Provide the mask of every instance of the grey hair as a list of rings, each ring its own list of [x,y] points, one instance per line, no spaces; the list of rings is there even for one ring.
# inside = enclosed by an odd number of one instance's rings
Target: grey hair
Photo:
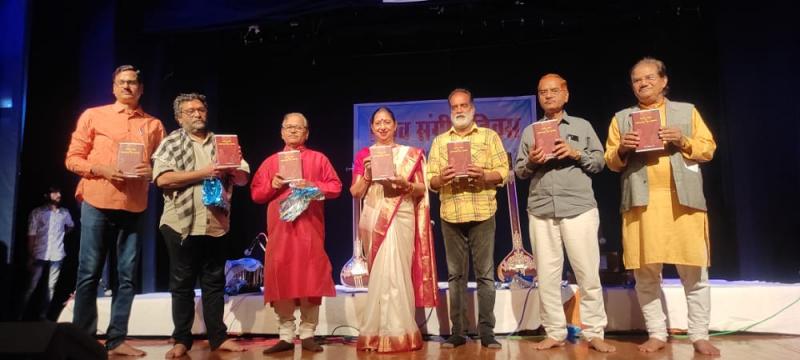
[[[644,57],[636,63],[634,65],[630,70],[630,75],[632,75],[635,68],[639,66],[639,65],[648,64],[656,66],[658,75],[663,78],[667,76],[666,65],[662,61],[652,57]]]
[[[457,88],[453,90],[452,90],[450,94],[448,96],[448,103],[450,103],[452,97],[457,93],[461,93],[466,94],[469,98],[469,102],[473,104],[473,100],[472,95],[470,91],[464,88]]]
[[[290,116],[296,116],[300,118],[303,122],[303,126],[307,128],[308,128],[308,122],[306,118],[302,113],[298,112],[292,112],[285,114],[282,121],[282,125]]]
[[[661,78],[667,78],[667,70],[666,66],[663,61],[660,60],[653,57],[647,56],[638,61],[630,70],[629,74],[632,76],[634,69],[640,65],[647,64],[653,65],[656,67],[657,73]],[[663,95],[667,95],[670,86],[666,85],[662,92]]]
[[[208,108],[206,100],[206,96],[198,93],[189,93],[187,94],[183,93],[178,95],[174,101],[173,105],[174,113],[176,119],[180,117],[181,111],[181,106],[183,103],[195,100],[201,101],[204,107]]]

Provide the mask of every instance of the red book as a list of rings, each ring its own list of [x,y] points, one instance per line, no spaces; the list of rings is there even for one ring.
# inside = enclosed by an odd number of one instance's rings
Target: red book
[[[370,147],[371,176],[373,180],[378,180],[387,179],[395,176],[395,168],[393,160],[393,146],[381,146],[378,145]]]
[[[286,182],[303,179],[301,154],[299,150],[289,150],[289,151],[278,152],[279,160],[279,168],[278,173],[284,180]]]
[[[664,150],[664,143],[659,137],[658,133],[661,127],[660,113],[658,109],[653,109],[649,110],[644,110],[631,113],[631,118],[632,130],[638,132],[640,140],[635,152],[641,152],[657,150]]]
[[[471,156],[471,143],[467,140],[462,141],[455,141],[447,143],[448,157],[448,164],[454,167],[456,177],[463,177],[467,176],[467,168],[472,163]]]
[[[140,143],[123,142],[119,144],[117,158],[117,167],[123,174],[123,176],[131,178],[139,178],[135,171],[136,167],[144,162],[144,144]]]
[[[556,144],[556,140],[560,139],[559,127],[560,120],[546,120],[544,121],[538,121],[533,123],[534,146],[540,147],[545,155],[546,160],[554,157],[554,149]]]
[[[241,164],[241,159],[240,148],[237,135],[214,135],[213,139],[215,148],[215,166],[219,168],[238,168]]]

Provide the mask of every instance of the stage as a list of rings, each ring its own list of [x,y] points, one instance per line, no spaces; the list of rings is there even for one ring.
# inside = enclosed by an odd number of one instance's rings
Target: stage
[[[483,359],[487,360],[502,359],[548,360],[557,359],[605,360],[612,359],[637,360],[692,359],[712,359],[712,357],[696,354],[689,339],[671,339],[664,349],[655,354],[638,352],[637,346],[646,340],[646,336],[630,336],[612,335],[606,337],[606,341],[617,348],[616,353],[608,354],[590,350],[586,341],[569,342],[563,347],[541,351],[534,350],[532,345],[543,339],[543,336],[527,337],[497,337],[503,348],[497,350],[482,348],[477,340],[468,341],[466,345],[453,349],[441,348],[441,338],[432,338],[424,342],[423,348],[417,351],[403,353],[381,354],[356,351],[355,343],[339,337],[317,338],[323,345],[324,351],[320,353],[311,353],[301,350],[299,343],[295,345],[294,353],[287,352],[269,355],[262,355],[262,351],[276,343],[278,339],[255,337],[239,338],[237,342],[247,350],[241,353],[210,352],[208,343],[203,340],[196,340],[192,348],[183,359],[235,359],[239,360],[272,359],[295,359],[334,360],[349,359],[404,360],[439,359],[443,360],[464,359]],[[720,349],[722,359],[746,360],[759,359],[789,359],[796,358],[800,352],[800,336],[747,334],[745,335],[730,335],[713,337],[711,341]],[[130,344],[147,352],[147,356],[135,358],[139,360],[164,359],[164,355],[172,346],[169,339],[131,339]],[[110,356],[109,359],[127,360],[131,357],[117,356]]]
[[[800,284],[712,280],[712,307],[710,328],[712,332],[741,330],[749,326],[747,332],[800,335],[800,303],[791,304],[800,298]],[[496,324],[495,333],[508,334],[524,330],[536,330],[540,325],[537,289],[498,289],[495,307]],[[225,307],[224,320],[231,334],[277,334],[277,320],[272,308],[264,305],[260,292],[227,297]],[[337,286],[337,297],[323,299],[317,335],[358,335],[358,311],[364,304],[366,293],[362,290],[354,291]],[[129,324],[129,336],[169,336],[172,331],[170,293],[137,294],[134,301]],[[643,331],[645,327],[634,289],[616,287],[603,289],[608,320],[606,331]],[[663,285],[669,328],[678,331],[687,329],[686,302],[679,280],[667,279]],[[446,283],[440,283],[441,302],[436,309],[417,310],[417,321],[424,334],[433,335],[449,334]],[[111,297],[99,297],[98,302],[98,333],[103,334],[109,321]],[[568,312],[574,312],[578,308],[575,285],[562,287],[562,299]],[[473,332],[476,316],[474,283],[470,283],[470,321]],[[193,333],[204,333],[199,297],[198,296]],[[68,322],[72,320],[74,304],[70,299],[60,316],[59,321]]]

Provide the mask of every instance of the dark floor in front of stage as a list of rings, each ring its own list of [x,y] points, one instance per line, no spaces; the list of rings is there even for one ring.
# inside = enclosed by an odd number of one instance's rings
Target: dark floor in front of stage
[[[240,342],[248,351],[241,353],[211,352],[206,341],[195,341],[193,348],[184,359],[222,359],[226,360],[271,359],[313,359],[317,360],[336,359],[441,359],[456,360],[479,359],[584,359],[588,360],[603,359],[646,359],[650,360],[671,359],[677,360],[690,359],[709,359],[713,357],[695,354],[691,344],[687,339],[671,340],[665,349],[657,353],[649,354],[638,353],[636,345],[646,340],[644,336],[607,336],[608,341],[617,347],[617,353],[603,354],[589,349],[586,342],[568,343],[565,347],[543,351],[536,351],[530,345],[542,339],[541,335],[536,337],[516,338],[497,337],[503,346],[501,350],[490,350],[482,348],[478,341],[470,341],[464,346],[454,349],[440,349],[440,338],[436,337],[425,343],[423,349],[414,352],[395,354],[381,354],[358,352],[353,344],[342,338],[330,338],[321,353],[303,352],[298,344],[293,354],[289,352],[270,356],[262,355],[262,350],[277,341],[273,338],[240,338]],[[800,359],[800,336],[739,334],[713,337],[712,341],[722,352],[721,359],[740,359],[747,360],[770,359]],[[147,352],[146,356],[141,358],[121,357],[111,357],[111,359],[163,359],[165,354],[171,347],[169,339],[132,339],[131,344]]]

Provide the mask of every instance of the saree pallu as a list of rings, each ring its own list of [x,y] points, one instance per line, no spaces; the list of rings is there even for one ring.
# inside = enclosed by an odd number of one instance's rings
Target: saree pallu
[[[357,349],[381,352],[399,352],[420,349],[423,344],[422,337],[415,320],[415,307],[434,307],[437,301],[436,277],[427,191],[423,197],[414,200],[410,195],[386,197],[382,186],[374,183],[368,190],[364,200],[359,225],[359,231],[370,268],[370,278],[366,306],[361,313],[360,335],[357,344]],[[424,160],[421,150],[404,146],[395,146],[394,159],[398,175],[412,182],[424,183]]]

